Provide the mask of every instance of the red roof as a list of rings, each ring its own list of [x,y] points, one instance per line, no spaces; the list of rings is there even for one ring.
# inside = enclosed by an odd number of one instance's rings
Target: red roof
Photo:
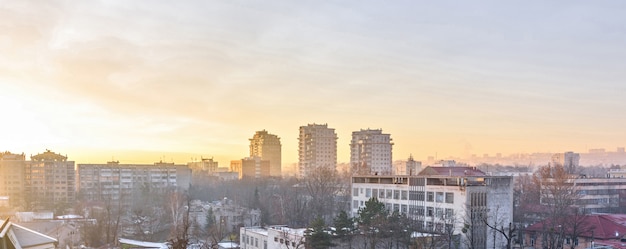
[[[421,171],[418,175],[423,176],[453,176],[457,177],[462,176],[486,176],[486,174],[479,170],[474,167],[440,167],[428,166]]]
[[[593,237],[594,239],[601,240],[619,239],[626,235],[626,214],[592,214],[590,215],[585,215],[578,218],[571,216],[566,219],[570,221],[573,219],[581,219],[580,221],[578,230],[583,232],[578,236],[589,238]],[[544,225],[548,226],[553,222],[549,219],[545,220],[532,225],[526,229],[527,231],[544,232]],[[567,233],[573,229],[569,226],[565,225],[565,233]]]

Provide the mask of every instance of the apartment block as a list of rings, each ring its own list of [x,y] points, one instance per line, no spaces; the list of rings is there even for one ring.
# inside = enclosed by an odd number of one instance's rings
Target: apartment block
[[[46,151],[31,157],[31,161],[25,162],[25,184],[26,202],[35,209],[56,207],[62,204],[68,205],[74,203],[76,195],[76,182],[75,165],[74,161],[67,161],[67,157],[47,150]]]
[[[178,165],[173,163],[159,162],[152,164],[120,164],[118,160],[104,164],[78,164],[78,186],[81,197],[85,200],[102,201],[114,201],[121,200],[127,204],[133,197],[133,191],[162,191],[170,189],[179,189],[185,191],[189,189],[191,181],[191,171],[187,165]]]
[[[270,164],[270,168],[269,175],[273,177],[282,177],[281,164],[281,145],[280,138],[277,136],[269,133],[265,130],[257,131],[254,135],[250,140],[250,157],[259,157],[263,160],[268,160]]]
[[[356,174],[381,174],[388,175],[392,174],[393,169],[392,160],[392,148],[393,144],[390,135],[382,133],[382,129],[362,129],[359,131],[354,131],[352,134],[352,139],[350,144],[351,152],[350,163],[351,161],[352,172]]]
[[[0,153],[0,197],[5,201],[4,205],[14,207],[24,205],[25,181],[25,174],[26,162],[24,154],[13,154],[9,152]],[[4,206],[1,203],[0,206]]]
[[[322,167],[334,169],[336,168],[337,160],[337,136],[334,128],[328,128],[328,124],[309,124],[306,126],[301,126],[299,129],[299,139],[298,137],[299,146],[298,153],[299,157],[298,166],[298,176],[303,179],[316,169]]]
[[[194,162],[190,162],[186,165],[192,170],[192,174],[194,175],[209,176],[215,174],[218,170],[218,162],[213,160],[213,158],[201,158],[201,160],[199,161]]]

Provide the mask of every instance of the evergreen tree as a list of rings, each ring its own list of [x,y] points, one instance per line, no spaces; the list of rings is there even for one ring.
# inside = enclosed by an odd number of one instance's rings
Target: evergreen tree
[[[354,223],[354,219],[348,216],[347,212],[346,212],[342,210],[335,219],[334,221],[334,225],[336,229],[336,235],[341,241],[348,242],[349,248],[353,247],[352,246],[352,243],[353,233],[355,229]]]
[[[306,239],[307,248],[316,249],[325,249],[335,246],[332,242],[332,236],[326,232],[326,225],[324,221],[321,217],[316,218],[318,219],[314,219],[307,230]]]
[[[363,240],[366,248],[368,247],[367,243],[369,243],[369,247],[373,249],[377,247],[379,240],[385,236],[381,232],[385,230],[388,223],[388,219],[389,213],[384,204],[374,197],[372,197],[366,202],[364,207],[359,209],[358,214],[358,222],[360,230],[365,233],[367,237]]]

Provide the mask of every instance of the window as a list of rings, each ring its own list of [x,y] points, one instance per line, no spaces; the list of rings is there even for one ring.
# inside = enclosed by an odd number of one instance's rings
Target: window
[[[432,217],[434,215],[434,211],[433,207],[427,207],[427,215],[428,217]]]
[[[401,212],[405,214],[407,213],[407,205],[406,204],[402,204],[401,207]]]
[[[372,189],[372,197],[377,197],[378,195],[378,189]]]
[[[358,195],[358,188],[353,188],[353,196],[357,197]]]
[[[386,190],[386,198],[391,199],[393,198],[392,190],[388,190],[390,189]]]
[[[417,215],[417,211],[418,207],[415,205],[410,205],[409,208],[409,214],[412,215]]]
[[[371,190],[372,189],[368,188],[366,190],[365,196],[368,198],[372,197],[371,196]]]
[[[446,208],[445,211],[445,218],[449,220],[453,220],[454,218],[454,210],[450,208]]]
[[[274,237],[274,241],[277,242],[278,242],[278,238],[276,237]]]
[[[432,192],[427,192],[427,201],[429,202],[433,202],[434,200],[434,193]]]
[[[443,209],[441,208],[436,208],[435,210],[435,214],[438,219],[443,219]]]
[[[355,209],[359,207],[359,205],[357,204],[359,204],[358,200],[353,200],[353,209]]]
[[[258,247],[258,238],[255,238],[255,247]]]
[[[400,191],[398,190],[394,190],[394,195],[393,197],[395,200],[399,200],[400,198]]]
[[[404,190],[402,191],[401,192],[401,200],[407,200],[407,198],[408,192]]]
[[[444,193],[442,192],[436,192],[435,201],[439,203],[445,202],[444,201]]]
[[[379,199],[384,199],[385,197],[385,193],[384,189],[380,189],[379,192]]]
[[[393,204],[393,211],[395,212],[399,212],[400,210],[399,204]]]
[[[448,192],[446,193],[445,194],[445,202],[448,203],[452,203],[450,204],[454,203],[454,193],[450,193]]]

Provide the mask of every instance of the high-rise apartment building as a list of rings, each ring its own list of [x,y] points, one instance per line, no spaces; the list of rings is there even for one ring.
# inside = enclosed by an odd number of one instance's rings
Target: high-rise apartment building
[[[566,171],[570,174],[574,174],[578,173],[576,172],[578,168],[580,159],[580,154],[571,152],[567,152],[563,153],[558,153],[553,155],[551,159],[551,163],[554,167],[558,165],[563,166]]]
[[[299,130],[299,147],[298,151],[299,155],[298,170],[298,177],[303,178],[310,174],[314,169],[322,167],[335,169],[337,162],[337,136],[333,128],[328,128],[327,124],[309,124],[306,126],[301,126]]]
[[[281,145],[280,138],[277,136],[269,133],[265,130],[257,131],[254,135],[250,140],[250,157],[259,157],[263,160],[269,160],[270,166],[270,170],[269,175],[273,177],[280,177],[282,173],[281,170]]]
[[[45,152],[32,156],[30,161],[25,164],[25,192],[27,197],[27,201],[35,208],[48,208],[57,207],[61,204],[70,204],[75,201],[76,187],[76,182],[75,165],[74,161],[67,161],[67,157],[47,150]]]
[[[16,206],[23,205],[25,189],[25,165],[26,163],[24,154],[13,154],[9,152],[0,153],[0,197],[7,198],[9,206]]]
[[[352,171],[353,173],[362,175],[365,174],[382,174],[387,175],[392,174],[393,165],[392,164],[392,148],[393,144],[389,134],[382,133],[382,129],[363,129],[352,133],[352,138],[350,146],[351,150],[351,158],[350,156]]]

